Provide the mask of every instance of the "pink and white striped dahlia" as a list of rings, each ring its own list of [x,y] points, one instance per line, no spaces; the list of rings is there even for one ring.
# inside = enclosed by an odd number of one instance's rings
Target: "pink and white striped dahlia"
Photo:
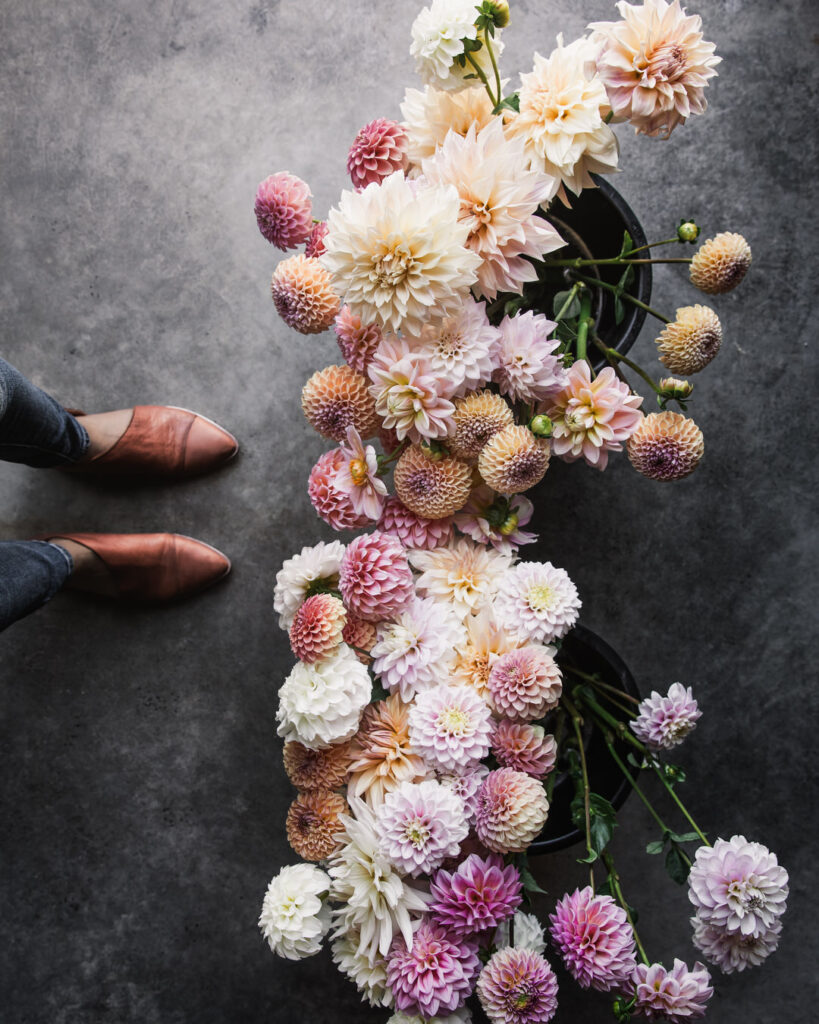
[[[490,672],[488,681],[489,701],[495,713],[504,718],[519,722],[535,721],[557,706],[562,690],[562,675],[553,657],[555,649],[534,645],[520,648],[502,655],[495,663]]]
[[[404,548],[394,536],[376,531],[371,534],[356,537],[345,550],[339,571],[339,586],[345,605],[352,614],[367,621],[378,622],[401,611],[413,598],[413,578]]]
[[[387,982],[393,994],[396,1007],[403,1012],[419,1014],[425,1019],[456,1011],[462,1006],[472,990],[472,983],[480,967],[476,943],[457,939],[444,929],[425,919],[414,935],[410,949],[402,936],[395,939],[389,953],[387,967]]]
[[[511,631],[535,643],[544,642],[563,637],[576,622],[581,604],[576,588],[565,570],[555,567],[552,563],[522,562],[507,571],[500,582],[494,604],[495,612],[499,623]]]
[[[255,200],[255,213],[260,233],[272,244],[284,251],[294,248],[306,241],[313,227],[312,220],[311,192],[306,183],[288,172],[279,172],[263,180],[258,187]]]
[[[561,359],[556,353],[560,343],[558,338],[548,338],[557,325],[543,315],[530,310],[512,317],[506,316],[500,325],[498,340],[493,350],[495,368],[493,379],[499,386],[500,392],[512,401],[543,402],[567,386],[568,378]]]
[[[451,516],[440,519],[429,519],[419,516],[408,508],[395,496],[390,496],[385,503],[378,525],[379,530],[386,533],[394,534],[407,549],[417,549],[430,550],[449,542],[453,536],[453,521]]]
[[[492,1024],[545,1024],[553,1019],[557,1006],[557,979],[551,967],[542,955],[531,950],[514,947],[507,947],[496,952],[483,969],[477,981],[476,989],[482,1006]]]
[[[479,840],[491,851],[504,854],[524,851],[540,832],[547,818],[549,807],[544,788],[539,782],[528,775],[510,768],[502,768],[489,773],[479,791],[475,826]]]
[[[300,660],[308,663],[320,660],[337,647],[342,641],[347,615],[343,604],[336,596],[326,593],[310,596],[297,610],[289,631],[289,637],[292,651]]]
[[[552,940],[559,951],[567,969],[583,988],[592,988],[603,992],[616,991],[626,986],[633,977],[636,965],[634,934],[623,909],[608,895],[595,895],[591,886],[566,895],[557,903],[554,914],[550,916]]]
[[[395,171],[405,171],[407,164],[406,148],[407,144],[407,136],[402,126],[396,122],[383,118],[378,118],[364,126],[357,134],[349,152],[347,162],[347,169],[355,189],[361,189],[374,182],[379,183]]]
[[[370,521],[367,517],[356,511],[350,499],[350,495],[339,489],[336,484],[336,476],[344,460],[344,456],[340,449],[336,448],[322,454],[311,471],[308,484],[308,493],[312,504],[318,516],[336,531],[358,529],[367,525]]]
[[[375,402],[376,410],[386,429],[394,429],[399,439],[409,438],[413,440],[442,438],[451,432],[455,407],[450,400],[450,386],[448,381],[435,372],[425,351],[414,349],[409,342],[393,336],[387,336],[380,344],[367,368],[367,372],[372,383],[369,390]]]
[[[681,743],[694,728],[702,713],[699,709],[690,687],[686,688],[681,683],[673,683],[665,697],[656,691],[652,691],[651,695],[640,702],[638,718],[629,724],[632,732],[653,751],[668,750]]]
[[[637,1014],[650,1021],[665,1021],[669,1024],[687,1024],[688,1021],[704,1017],[707,1003],[713,994],[709,973],[702,963],[695,963],[690,971],[684,962],[675,958],[673,969],[668,970],[660,963],[646,965],[641,963],[636,966],[634,979]]]
[[[483,858],[477,854],[470,854],[453,873],[440,868],[431,882],[430,891],[433,898],[430,908],[434,920],[453,935],[464,936],[496,928],[513,914],[522,901],[522,880],[515,865],[504,866],[503,860],[498,854]]]
[[[409,713],[410,736],[411,744],[429,766],[441,772],[459,772],[475,766],[488,754],[492,734],[491,713],[486,703],[472,686],[438,685],[417,694]]]
[[[557,748],[554,736],[546,733],[542,726],[515,722],[504,718],[496,723],[492,739],[491,751],[501,767],[509,767],[540,780],[552,770],[556,762]]]
[[[415,876],[435,870],[446,859],[457,855],[461,841],[466,838],[468,830],[463,803],[453,791],[434,780],[426,780],[419,783],[404,782],[387,794],[377,812],[376,829],[382,854],[401,872]]]
[[[746,936],[739,932],[729,933],[720,927],[704,923],[697,916],[690,920],[694,930],[692,940],[695,947],[699,949],[710,963],[718,967],[723,973],[728,974],[742,971],[747,967],[760,965],[777,949],[782,929],[782,919],[777,919],[771,927],[755,936]]]

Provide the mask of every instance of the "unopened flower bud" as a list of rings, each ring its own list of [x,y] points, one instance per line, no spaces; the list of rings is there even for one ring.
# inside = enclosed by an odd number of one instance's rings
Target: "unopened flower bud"
[[[492,10],[492,15],[494,23],[497,28],[504,28],[509,24],[510,16],[509,3],[504,0],[490,0],[490,6]]]
[[[439,461],[444,458],[446,452],[443,446],[438,442],[434,440],[423,440],[420,444],[420,448],[426,457],[434,461]]]
[[[671,377],[667,377],[659,380],[658,385],[662,392],[664,397],[676,399],[685,399],[689,397],[693,391],[693,385],[689,381]]]
[[[529,422],[529,428],[533,434],[538,437],[547,438],[551,436],[553,427],[552,422],[549,417],[544,414],[538,414]]]
[[[700,233],[700,227],[692,220],[681,220],[680,224],[677,230],[677,234],[680,241],[692,243],[696,241]]]
[[[508,536],[515,532],[519,523],[519,518],[516,512],[513,511],[508,514],[500,526],[498,531],[504,536]]]

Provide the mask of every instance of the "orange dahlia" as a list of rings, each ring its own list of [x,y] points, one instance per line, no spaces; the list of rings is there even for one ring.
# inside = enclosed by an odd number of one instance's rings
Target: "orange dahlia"
[[[336,790],[345,784],[348,770],[351,763],[350,752],[350,742],[332,745],[323,749],[314,749],[306,747],[298,742],[293,741],[285,744],[283,754],[284,768],[292,784],[299,790]]]
[[[423,760],[411,747],[409,735],[409,705],[403,703],[397,694],[367,706],[363,714],[358,734],[353,738],[350,753],[353,760],[350,769],[348,788],[352,795],[363,798],[373,805],[380,805],[387,793],[395,789],[404,781],[420,781],[427,777],[427,770]]]
[[[413,512],[426,519],[441,519],[456,513],[467,501],[471,490],[472,474],[470,467],[464,462],[454,458],[446,457],[437,458],[429,455],[418,445],[413,445],[402,454],[395,467],[394,476],[395,490],[402,503]]]
[[[328,790],[313,790],[299,794],[288,810],[286,821],[286,829],[288,841],[297,855],[308,861],[320,861],[330,856],[340,846],[339,837],[343,830],[338,816],[349,812],[346,801],[338,794]]]
[[[501,430],[514,424],[514,417],[511,408],[501,396],[488,390],[484,390],[467,395],[456,402],[453,418],[455,428],[447,443],[453,455],[466,460],[476,460],[489,439]]]
[[[271,283],[271,294],[279,314],[289,326],[304,334],[314,334],[323,332],[331,326],[340,307],[340,299],[333,289],[330,275],[317,258],[307,257],[301,253],[281,261],[274,272]]]
[[[347,428],[353,426],[362,438],[369,438],[378,434],[379,424],[373,399],[369,393],[366,379],[347,365],[332,365],[314,373],[304,386],[302,393],[302,407],[306,417],[317,432],[340,443],[347,440]]]

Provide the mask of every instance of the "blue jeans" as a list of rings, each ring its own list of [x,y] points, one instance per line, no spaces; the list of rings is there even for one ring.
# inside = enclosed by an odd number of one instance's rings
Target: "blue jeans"
[[[80,422],[51,397],[34,385],[8,363],[0,358],[0,459],[41,468],[72,464],[85,456],[89,443],[88,434]],[[73,571],[71,555],[59,546],[39,541],[0,541],[0,631],[44,604],[61,588]]]

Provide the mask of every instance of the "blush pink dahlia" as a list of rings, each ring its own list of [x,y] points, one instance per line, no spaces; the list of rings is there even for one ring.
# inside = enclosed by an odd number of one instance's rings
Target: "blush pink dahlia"
[[[559,951],[568,970],[582,988],[592,988],[604,992],[621,989],[629,983],[636,967],[634,934],[623,909],[608,895],[595,895],[591,887],[587,887],[566,895],[556,906],[555,913],[550,916],[552,940]]]
[[[453,536],[453,521],[451,516],[440,519],[426,519],[409,510],[397,497],[391,496],[385,503],[377,528],[386,533],[394,534],[407,549],[431,550],[449,542]]]
[[[306,183],[296,176],[286,172],[280,172],[266,178],[258,187],[255,200],[255,213],[260,233],[272,244],[284,251],[294,248],[306,241],[313,227],[312,220],[311,193]]]
[[[432,881],[430,889],[433,900],[430,907],[434,920],[455,936],[463,936],[496,928],[513,914],[522,903],[522,881],[517,868],[512,865],[504,866],[502,857],[494,855],[484,858],[472,853],[451,873],[443,869],[439,870]]]
[[[340,301],[332,286],[329,274],[316,258],[309,258],[300,253],[283,260],[276,268],[271,279],[271,295],[278,313],[287,325],[303,334],[320,334],[331,326],[339,309]]]
[[[543,956],[532,950],[513,947],[507,947],[496,952],[483,969],[477,981],[476,990],[483,1008],[492,1024],[543,1024],[552,1020],[557,1009],[557,980],[550,966]]]
[[[485,764],[480,763],[462,772],[447,774],[438,774],[437,778],[440,783],[451,790],[463,801],[466,818],[469,825],[473,827],[477,811],[477,799],[478,793],[489,771]]]
[[[319,257],[325,252],[324,239],[327,233],[328,229],[326,221],[320,221],[315,223],[307,239],[305,246],[305,256],[313,258]]]
[[[451,431],[454,406],[448,399],[450,391],[449,383],[435,372],[427,356],[421,351],[413,350],[409,343],[390,335],[381,342],[366,370],[372,383],[369,390],[375,402],[376,410],[386,429],[394,428],[399,439],[409,438],[416,441],[422,438],[443,438]]]
[[[347,163],[347,170],[356,189],[362,189],[372,182],[379,183],[393,172],[406,170],[407,164],[407,136],[401,125],[396,122],[383,118],[378,118],[365,126],[358,132],[349,152]]]
[[[390,950],[387,967],[387,983],[393,994],[396,1007],[406,1013],[416,1013],[426,1019],[454,1012],[462,1006],[472,990],[472,982],[480,967],[476,945],[472,942],[454,939],[443,928],[424,920],[413,936],[412,946],[409,950],[403,937],[396,937]]]
[[[545,732],[542,726],[514,722],[507,719],[502,719],[496,724],[490,749],[501,767],[509,767],[540,780],[552,770],[556,762],[557,750],[554,736]]]
[[[375,449],[371,446],[365,446],[355,428],[351,426],[347,428],[347,445],[340,448],[342,459],[334,480],[335,486],[349,497],[351,503],[356,512],[370,520],[378,520],[381,514],[384,498],[387,493],[386,485],[378,475],[378,464]]]
[[[634,980],[637,1014],[650,1021],[665,1021],[669,1024],[687,1024],[688,1021],[704,1017],[707,1003],[713,993],[709,972],[701,963],[695,963],[691,971],[683,961],[675,958],[673,970],[668,970],[661,964],[637,964]]]
[[[553,657],[554,649],[542,646],[528,646],[503,654],[491,669],[488,682],[489,700],[496,715],[519,722],[533,721],[542,717],[556,706],[562,692],[562,679],[560,671]]]
[[[342,642],[344,627],[346,623],[346,611],[341,601],[331,594],[321,593],[309,597],[297,610],[289,632],[291,647],[296,657],[305,662],[314,662],[324,657]]]
[[[334,480],[345,458],[339,449],[334,449],[321,456],[311,471],[308,484],[308,493],[312,504],[319,517],[336,530],[357,529],[367,525],[369,521],[367,517],[358,513],[353,506],[349,495],[338,489]]]
[[[494,605],[497,618],[502,626],[533,642],[546,642],[564,636],[576,622],[581,604],[576,588],[566,572],[550,563],[523,562],[507,571],[501,581]]]
[[[536,314],[530,310],[512,317],[506,316],[499,326],[500,336],[493,350],[493,357],[496,368],[492,378],[499,386],[500,391],[512,401],[541,402],[567,386],[568,378],[560,357],[555,354],[560,342],[558,338],[548,339],[556,325],[542,314]]]
[[[335,319],[334,327],[339,347],[346,362],[361,375],[366,374],[366,369],[382,339],[381,330],[377,323],[362,324],[361,318],[354,314],[346,304],[341,309]]]
[[[518,546],[535,542],[538,535],[520,529],[528,524],[534,514],[534,505],[529,499],[519,494],[501,500],[489,486],[482,485],[473,490],[467,503],[455,517],[455,524],[460,531],[479,543],[490,544],[503,554],[514,555]]]
[[[673,683],[665,697],[656,691],[652,691],[651,695],[640,702],[638,718],[629,724],[632,732],[653,751],[668,750],[681,743],[694,728],[702,713],[699,709],[690,687],[686,688],[679,683]]]
[[[377,813],[376,829],[382,854],[402,873],[416,876],[435,870],[446,859],[457,855],[461,841],[467,837],[468,829],[462,801],[453,791],[434,780],[426,780],[419,783],[403,782],[395,789],[387,793]]]
[[[537,781],[528,775],[510,768],[502,768],[489,773],[479,792],[476,819],[476,832],[481,842],[491,851],[504,854],[524,851],[540,832],[548,815],[549,806],[543,786]]]
[[[375,531],[371,534],[357,537],[346,548],[339,572],[339,587],[345,604],[352,614],[367,621],[378,622],[403,609],[413,597],[413,578],[404,548],[394,536]]]
[[[741,932],[727,933],[721,928],[706,924],[695,917],[691,919],[694,930],[692,942],[703,954],[707,960],[726,974],[741,972],[747,967],[760,965],[777,949],[782,929],[782,922],[778,918],[772,927],[756,936],[744,936]]]
[[[488,755],[492,732],[491,715],[487,705],[474,688],[468,685],[459,686],[439,685],[417,694],[409,715],[411,744],[429,766],[439,771],[461,771],[475,765]],[[430,601],[434,608],[437,602]]]

